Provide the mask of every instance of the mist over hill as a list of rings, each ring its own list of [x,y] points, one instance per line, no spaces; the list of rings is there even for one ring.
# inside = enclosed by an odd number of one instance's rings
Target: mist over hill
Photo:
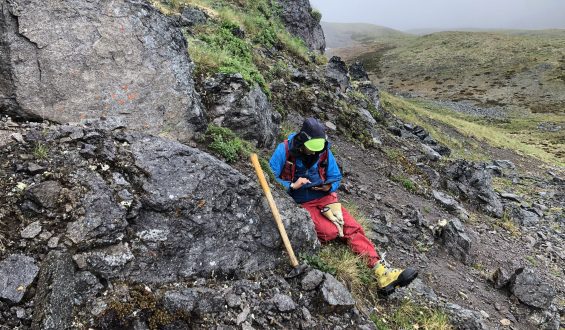
[[[338,48],[351,46],[361,41],[385,38],[401,38],[407,36],[406,33],[393,29],[377,25],[365,23],[340,23],[326,22],[322,21],[321,24],[325,34],[327,48]]]

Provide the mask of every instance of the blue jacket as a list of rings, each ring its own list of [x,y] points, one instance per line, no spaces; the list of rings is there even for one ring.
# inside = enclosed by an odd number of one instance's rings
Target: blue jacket
[[[326,192],[313,190],[310,188],[301,187],[300,189],[292,190],[290,188],[291,181],[283,181],[280,177],[286,162],[286,153],[284,143],[280,143],[275,150],[269,162],[271,168],[277,181],[282,184],[297,203],[302,203],[321,198],[338,189],[342,176],[335,159],[331,151],[329,142],[327,145],[328,151],[328,165],[326,173],[326,181],[333,181],[330,191]],[[295,171],[294,180],[303,177],[307,178],[313,183],[321,181],[318,169],[318,164],[316,161],[309,169],[304,165],[300,158],[296,158],[295,163]],[[291,133],[288,138],[290,150],[292,145],[292,141],[296,133]]]

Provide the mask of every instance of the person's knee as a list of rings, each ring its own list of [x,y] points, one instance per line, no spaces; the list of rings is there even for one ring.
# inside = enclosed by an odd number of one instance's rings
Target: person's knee
[[[318,239],[323,242],[329,241],[333,240],[337,238],[339,233],[337,227],[334,226],[334,228],[329,227],[327,228],[320,229],[316,228]]]

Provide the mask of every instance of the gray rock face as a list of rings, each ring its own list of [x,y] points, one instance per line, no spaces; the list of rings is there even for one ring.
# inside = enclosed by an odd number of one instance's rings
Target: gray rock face
[[[346,92],[350,87],[350,79],[348,69],[346,64],[341,58],[337,56],[333,56],[329,61],[326,67],[326,73],[325,75],[327,80],[330,84],[334,85],[339,88],[341,92]]]
[[[125,277],[122,273],[126,265],[135,258],[128,244],[119,244],[74,255],[74,259],[80,269],[92,271],[92,272],[97,274],[106,278],[119,277],[117,276]]]
[[[529,268],[518,269],[513,277],[511,285],[511,292],[524,304],[537,308],[544,309],[550,306],[554,297],[557,295],[554,287],[542,281],[534,270]]]
[[[75,292],[74,283],[74,267],[70,254],[57,251],[51,251],[42,264],[37,287],[38,291],[35,297],[36,304],[33,317],[33,327],[39,329],[54,330],[71,328],[73,304],[71,302]]]
[[[304,290],[312,290],[316,288],[323,281],[324,277],[324,273],[319,270],[315,269],[312,269],[314,270],[309,271],[306,275],[301,281],[301,285]]]
[[[324,276],[324,281],[321,287],[321,293],[323,300],[332,311],[343,311],[351,308],[355,305],[355,301],[350,293],[341,282],[337,281],[332,275],[326,273]]]
[[[503,207],[507,213],[513,221],[522,226],[530,226],[534,225],[539,222],[540,216],[535,212],[535,209],[523,209],[520,205],[514,204],[508,204]],[[540,212],[542,211],[537,211]]]
[[[131,243],[133,252],[139,259],[130,269],[132,278],[161,282],[172,280],[180,277],[203,276],[213,273],[244,274],[272,267],[277,263],[285,260],[281,241],[267,204],[262,195],[262,191],[245,176],[215,158],[196,149],[154,137],[137,137],[131,147],[136,166],[147,174],[148,179],[141,182],[145,195],[141,201],[143,206],[133,228],[140,238]],[[289,198],[278,196],[277,201],[287,228],[294,228],[288,235],[295,249],[310,250],[318,243],[308,214],[295,206]]]
[[[126,208],[118,203],[115,199],[110,188],[99,174],[87,171],[79,170],[78,175],[85,178],[85,184],[89,190],[82,199],[82,204],[86,208],[85,215],[76,221],[67,225],[67,236],[75,243],[83,248],[118,243],[123,235],[123,231],[127,225],[126,217]]]
[[[363,65],[360,61],[355,61],[354,63],[350,65],[349,70],[350,75],[353,80],[362,81],[368,81],[369,79],[368,75]]]
[[[8,1],[2,0],[0,7],[0,113],[26,119],[47,119],[57,122],[77,122],[86,118],[119,117],[128,127],[155,133],[166,131],[178,137],[190,136],[193,131],[205,125],[202,109],[192,79],[192,65],[188,56],[186,43],[180,30],[172,25],[170,21],[144,1],[136,0],[104,1],[71,0],[27,1],[20,0]]]
[[[443,230],[442,235],[443,244],[444,244],[448,252],[455,257],[455,258],[468,265],[472,262],[471,251],[471,240],[465,232],[465,228],[463,224],[457,219],[451,219]]]
[[[180,17],[180,21],[181,25],[190,27],[198,24],[202,24],[206,22],[208,18],[208,16],[202,11],[197,8],[189,6],[184,8],[182,12]]]
[[[281,312],[288,312],[292,311],[296,309],[296,305],[292,299],[292,298],[287,295],[278,293],[274,296],[272,300],[277,309]]]
[[[502,268],[499,268],[494,272],[492,280],[495,288],[498,289],[504,288],[506,286],[510,283],[512,277],[511,275],[506,269]]]
[[[32,223],[25,228],[21,231],[21,237],[24,238],[30,239],[35,237],[40,233],[42,229],[40,224],[39,221],[37,221]]]
[[[26,193],[27,198],[35,203],[40,206],[48,209],[52,209],[56,207],[60,192],[62,188],[58,182],[54,181],[45,181],[29,188]]]
[[[453,324],[457,329],[466,330],[485,330],[489,329],[485,324],[482,319],[482,315],[478,312],[466,309],[456,304],[448,303],[445,305],[445,309],[449,315],[451,320]]]
[[[287,29],[291,33],[303,39],[308,47],[312,50],[316,50],[323,53],[326,45],[323,31],[319,21],[314,18],[312,14],[312,8],[308,0],[277,0],[281,7],[281,18]]]
[[[14,303],[19,303],[26,292],[27,288],[33,281],[37,275],[39,268],[36,266],[33,258],[27,256],[16,254],[12,254],[0,262],[0,298],[6,299]]]
[[[375,108],[377,113],[381,116],[385,115],[384,114],[380,105],[380,101],[379,90],[369,81],[362,81],[364,82],[359,82],[357,86],[357,90],[363,94],[371,101],[372,101],[372,104]]]
[[[165,293],[162,300],[164,306],[169,312],[174,313],[183,312],[189,314],[193,311],[198,302],[198,292],[192,289],[185,289],[180,291],[170,291]]]
[[[464,160],[460,160],[455,162],[446,169],[445,177],[447,177],[446,184],[448,190],[452,193],[459,196],[463,199],[475,204],[484,212],[494,217],[501,218],[503,214],[503,207],[499,196],[494,191],[492,187],[492,177],[484,164],[476,164]]]
[[[460,204],[460,203],[450,196],[444,193],[439,191],[433,190],[432,193],[435,200],[444,208],[451,213],[458,216],[460,219],[465,220],[469,217],[468,213]]]
[[[278,134],[281,117],[279,113],[273,110],[271,105],[266,96],[258,85],[251,86],[244,80],[240,74],[227,75],[223,74],[218,74],[215,76],[205,81],[203,87],[206,92],[203,100],[208,110],[207,114],[212,122],[220,126],[229,128],[247,140],[255,141],[256,145],[260,147],[273,147]]]

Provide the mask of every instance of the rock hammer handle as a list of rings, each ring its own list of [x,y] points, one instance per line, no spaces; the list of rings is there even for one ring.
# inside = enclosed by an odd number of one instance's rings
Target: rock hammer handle
[[[290,242],[287,235],[283,222],[270,190],[259,162],[256,154],[252,152],[251,157],[251,161],[254,167],[261,186],[267,199],[280,234],[287,252],[289,256],[292,267],[297,267],[299,263],[295,255]]]

